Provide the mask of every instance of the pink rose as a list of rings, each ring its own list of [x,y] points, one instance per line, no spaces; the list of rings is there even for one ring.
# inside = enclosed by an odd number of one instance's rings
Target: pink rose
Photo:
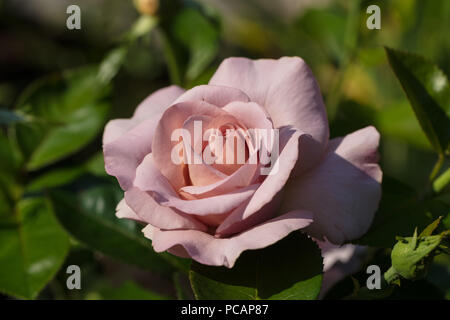
[[[229,58],[222,63],[208,84],[185,91],[175,86],[164,88],[152,94],[139,105],[132,118],[112,120],[106,125],[103,140],[106,171],[117,178],[126,195],[117,208],[117,217],[132,219],[145,223],[144,234],[151,239],[156,252],[168,251],[182,257],[189,257],[203,264],[232,267],[242,251],[261,248],[271,245],[295,230],[302,229],[313,237],[340,244],[363,235],[369,227],[380,200],[382,172],[377,164],[378,132],[370,126],[343,137],[330,140],[327,116],[318,85],[308,66],[299,57],[285,57],[278,60],[251,60],[243,58]],[[208,145],[218,158],[226,154],[236,159],[237,149],[215,141],[205,130],[224,128],[278,130],[279,140],[267,144],[269,155],[278,154],[268,174],[262,174],[262,169],[267,168],[267,163],[261,163],[260,154],[256,159],[249,154],[249,142],[246,137],[240,137],[246,149],[244,163],[221,163],[174,161],[182,159],[191,150],[196,157]],[[180,141],[173,138],[173,132],[181,129],[191,134],[189,143],[195,150],[177,149]],[[196,121],[201,121],[208,144],[193,129]],[[222,154],[214,151],[223,144]],[[277,144],[278,150],[271,149]]]

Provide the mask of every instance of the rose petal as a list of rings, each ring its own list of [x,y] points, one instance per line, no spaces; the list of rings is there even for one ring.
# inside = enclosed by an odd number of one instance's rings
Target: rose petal
[[[182,128],[186,119],[193,115],[204,115],[212,117],[216,117],[228,114],[221,109],[208,103],[200,101],[194,102],[182,102],[175,104],[165,111],[158,124],[154,136],[152,145],[155,165],[165,177],[169,180],[173,187],[177,190],[187,184],[184,168],[184,165],[174,163],[172,156],[172,152],[180,141],[172,141],[172,135]]]
[[[247,163],[241,167],[231,175],[224,178],[214,183],[205,185],[199,185],[187,186],[180,189],[183,192],[188,193],[196,198],[204,198],[221,194],[227,193],[241,188],[246,187],[254,183],[259,174],[258,170],[259,166],[255,164]]]
[[[148,96],[136,109],[132,118],[128,119],[117,119],[109,121],[105,128],[103,138],[103,145],[112,142],[143,121],[149,118],[157,117],[159,118],[162,114],[185,90],[177,86],[171,86],[160,89]]]
[[[254,184],[236,191],[204,199],[188,200],[181,199],[167,180],[159,171],[154,164],[152,155],[147,155],[137,169],[134,185],[142,191],[148,191],[153,193],[153,197],[157,203],[161,205],[175,208],[185,213],[200,215],[222,214],[230,211],[252,196],[260,184]]]
[[[158,90],[152,94],[139,104],[134,113],[133,118],[140,119],[145,118],[152,117],[156,114],[161,115],[170,105],[174,104],[175,100],[183,94],[185,90],[175,85],[173,85]]]
[[[278,60],[263,59],[259,60],[252,60],[244,58],[230,58],[223,61],[209,83],[211,85],[223,85],[241,89],[250,97],[251,101],[256,102],[267,110],[276,128],[289,125],[310,135],[310,138],[304,137],[308,142],[309,154],[303,156],[303,160],[297,164],[296,175],[300,173],[314,165],[322,155],[328,143],[329,131],[326,113],[319,87],[310,69],[302,59],[297,57],[284,57]]]
[[[283,210],[303,209],[311,211],[314,215],[314,222],[306,231],[312,236],[321,240],[324,236],[331,242],[337,244],[360,237],[368,230],[380,200],[382,173],[377,163],[377,151],[379,140],[379,134],[374,127],[366,127],[342,138],[334,139],[330,141],[326,154],[322,162],[312,170],[304,175],[295,179],[288,184],[283,202]]]
[[[138,107],[135,113],[131,119],[117,119],[111,121],[106,125],[103,137],[103,145],[105,165],[106,172],[111,175],[116,176],[122,188],[126,190],[131,187],[135,174],[135,169],[145,155],[151,152],[152,143],[154,131],[163,112],[184,90],[176,86],[171,86],[158,90],[145,99]]]
[[[158,119],[151,118],[144,121],[117,139],[112,142],[108,143],[103,146],[105,169],[107,173],[116,177],[121,187],[125,191],[132,187],[132,183],[134,179],[136,170],[137,167],[144,157],[152,151],[152,141],[153,133],[156,127]]]
[[[304,228],[312,222],[311,215],[308,211],[294,211],[268,221],[231,238],[224,239],[216,238],[206,233],[193,230],[174,230],[168,231],[152,228],[152,233],[148,235],[148,229],[144,228],[144,235],[152,238],[153,249],[157,252],[163,252],[176,246],[181,245],[189,255],[191,257],[198,262],[207,265],[233,267],[235,262],[241,253],[245,250],[252,250],[264,248],[274,243],[283,238],[293,231]]]
[[[131,219],[140,222],[145,222],[128,206],[124,198],[117,204],[116,209],[116,217],[119,218]]]
[[[220,86],[210,85],[201,85],[193,88],[187,91],[183,95],[179,96],[175,103],[189,101],[204,101],[218,107],[223,107],[229,103],[235,101],[239,101],[246,102],[250,101],[249,97],[243,92],[235,87]]]
[[[223,109],[244,123],[247,128],[253,128],[269,130],[273,128],[272,120],[270,120],[270,116],[265,109],[256,103],[252,102],[247,103],[238,101],[234,101],[226,105]]]
[[[126,203],[135,213],[139,218],[139,220],[150,224],[156,227],[163,229],[191,229],[204,231],[208,230],[206,226],[190,216],[177,211],[170,208],[159,205],[152,197],[151,195],[146,192],[142,191],[137,188],[133,188],[125,192],[125,197]]]
[[[243,211],[239,210],[236,210],[231,213],[217,229],[217,234],[228,233],[230,229],[232,230],[234,223],[235,224],[241,224],[243,220],[247,219],[254,214],[259,212],[265,205],[269,204],[285,185],[296,162],[298,157],[298,143],[299,139],[302,135],[301,132],[291,128],[285,127],[280,130],[279,135],[279,143],[280,153],[273,166],[272,170],[262,183],[248,203]],[[233,228],[239,227],[237,225]]]

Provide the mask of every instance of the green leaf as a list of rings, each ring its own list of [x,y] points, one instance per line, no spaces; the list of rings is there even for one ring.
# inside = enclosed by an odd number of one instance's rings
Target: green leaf
[[[308,300],[316,299],[320,291],[322,279],[322,259],[320,250],[312,240],[300,232],[294,232],[275,244],[262,250],[255,250],[245,251],[238,260],[234,268],[230,269],[223,267],[212,267],[193,262],[191,268],[190,277],[192,288],[197,299],[224,299],[247,300],[268,299],[291,300],[304,299]]]
[[[193,294],[191,290],[190,289],[189,283],[186,276],[184,280],[183,276],[185,276],[185,275],[179,272],[175,272],[173,276],[173,280],[177,298],[179,300],[192,300],[193,298]],[[182,281],[185,280],[187,281]]]
[[[0,290],[10,295],[21,298],[35,298],[44,287],[53,277],[61,266],[70,247],[68,236],[60,226],[52,213],[49,204],[42,198],[28,198],[17,203],[13,221],[2,219],[0,223],[0,262]]]
[[[21,163],[21,159],[19,154],[11,143],[3,133],[4,132],[0,131],[0,169],[2,173],[12,173],[18,169]]]
[[[419,238],[430,236],[432,235],[432,234],[436,229],[440,223],[442,219],[442,216],[440,216],[440,217],[427,226],[424,230],[420,233]]]
[[[218,44],[219,34],[215,27],[198,11],[191,9],[185,9],[176,16],[173,25],[173,30],[176,40],[188,48],[190,56],[186,72],[186,79],[189,81],[195,80],[205,70],[215,57],[218,51]]]
[[[65,185],[73,181],[84,173],[84,169],[80,167],[72,167],[70,168],[66,168],[56,169],[47,173],[43,174],[37,178],[31,181],[25,189],[30,192],[40,191],[44,189],[53,188]]]
[[[25,123],[19,123],[12,127],[11,133],[20,149],[27,160],[27,169],[35,170],[57,161],[79,150],[96,137],[103,127],[110,105],[104,101],[109,92],[109,87],[103,84],[98,78],[98,68],[84,68],[66,72],[61,75],[46,77],[35,82],[25,91],[19,100],[16,109],[31,118],[32,121]]]
[[[50,195],[56,215],[66,230],[78,240],[88,246],[112,257],[143,268],[165,273],[172,267],[162,256],[155,253],[152,249],[150,240],[144,238],[141,231],[142,227],[133,221],[124,219],[118,219],[115,215],[115,205],[123,198],[123,193],[117,186],[100,186],[85,191],[74,197],[64,191],[51,191]]]
[[[426,136],[422,130],[416,117],[407,100],[402,100],[404,101],[395,102],[379,110],[376,114],[376,121],[377,127],[384,136],[391,136],[407,142],[407,143],[424,150],[431,150],[432,148]]]
[[[402,86],[410,102],[422,128],[434,149],[441,154],[448,153],[450,145],[450,89],[446,75],[435,65],[419,56],[403,52],[388,48],[385,48],[389,62],[391,66]]]

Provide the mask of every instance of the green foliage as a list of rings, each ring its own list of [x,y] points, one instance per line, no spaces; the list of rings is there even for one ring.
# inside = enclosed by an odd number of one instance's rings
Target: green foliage
[[[195,80],[205,69],[212,61],[217,53],[218,49],[218,33],[214,26],[196,10],[186,9],[178,14],[173,23],[173,27],[175,38],[189,50],[189,60],[188,62],[185,76],[188,81]]]
[[[48,282],[54,276],[61,266],[69,250],[69,238],[54,217],[46,200],[42,198],[28,198],[20,201],[16,204],[14,216],[0,216],[0,266],[0,291],[18,297],[30,299],[35,298]]]
[[[153,252],[150,240],[144,238],[140,231],[141,227],[131,220],[122,220],[115,217],[115,206],[124,195],[118,187],[104,186],[99,186],[82,192],[75,198],[69,193],[61,191],[54,191],[50,193],[50,196],[56,215],[65,229],[73,236],[81,242],[94,249],[125,262],[147,269],[162,273],[170,269],[170,264],[159,255]]]
[[[447,153],[450,146],[450,89],[446,75],[435,65],[418,56],[388,48],[385,49],[391,66],[400,82],[412,106],[421,126],[434,149],[441,154]]]
[[[106,120],[109,104],[104,100],[110,89],[97,80],[97,68],[85,68],[63,73],[62,76],[52,76],[41,79],[30,86],[20,98],[16,109],[32,118],[31,122],[17,124],[11,129],[15,140],[26,160],[26,167],[30,170],[35,170],[59,160],[79,150],[92,140],[101,130]]]
[[[322,259],[319,248],[310,238],[299,232],[293,232],[288,236],[270,247],[260,250],[245,251],[231,270],[224,267],[212,267],[193,262],[190,274],[191,284],[197,299],[218,299],[249,300],[268,299],[291,300],[304,299],[309,300],[317,298],[321,287],[322,277]]]

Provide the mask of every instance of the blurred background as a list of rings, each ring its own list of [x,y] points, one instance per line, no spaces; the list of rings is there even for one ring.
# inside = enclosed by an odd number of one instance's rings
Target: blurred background
[[[434,62],[448,75],[450,71],[450,0],[423,1],[265,0],[177,0],[141,1],[140,12],[155,14],[142,19],[132,0],[0,0],[0,108],[16,111],[2,127],[0,133],[0,227],[10,225],[8,212],[22,212],[21,219],[32,219],[36,211],[51,211],[48,217],[29,222],[37,226],[54,225],[52,230],[42,227],[41,232],[54,235],[48,240],[43,234],[30,234],[28,249],[32,257],[18,254],[20,244],[14,227],[23,220],[16,218],[11,228],[0,233],[0,290],[2,298],[79,299],[147,299],[192,297],[184,270],[186,262],[167,256],[136,257],[147,244],[134,223],[114,219],[115,206],[122,197],[117,182],[104,174],[101,152],[101,134],[108,119],[131,116],[140,101],[157,89],[174,83],[187,88],[206,83],[224,58],[234,56],[257,58],[277,58],[283,56],[300,56],[308,63],[319,82],[328,112],[332,137],[341,136],[368,125],[374,125],[381,133],[381,165],[386,176],[414,189],[422,189],[436,161],[436,157],[387,61],[383,46],[417,53]],[[429,289],[421,296],[422,289],[408,291],[408,298],[449,297],[450,261],[438,259],[424,286]],[[68,290],[66,267],[73,263],[82,268],[82,290]],[[66,9],[71,3],[81,7],[81,30],[68,30]],[[381,30],[368,30],[366,7],[375,3],[381,8]],[[37,256],[35,265],[30,263],[40,251],[52,251],[44,260]],[[79,226],[68,233],[58,224]],[[74,211],[66,221],[59,212]]]

